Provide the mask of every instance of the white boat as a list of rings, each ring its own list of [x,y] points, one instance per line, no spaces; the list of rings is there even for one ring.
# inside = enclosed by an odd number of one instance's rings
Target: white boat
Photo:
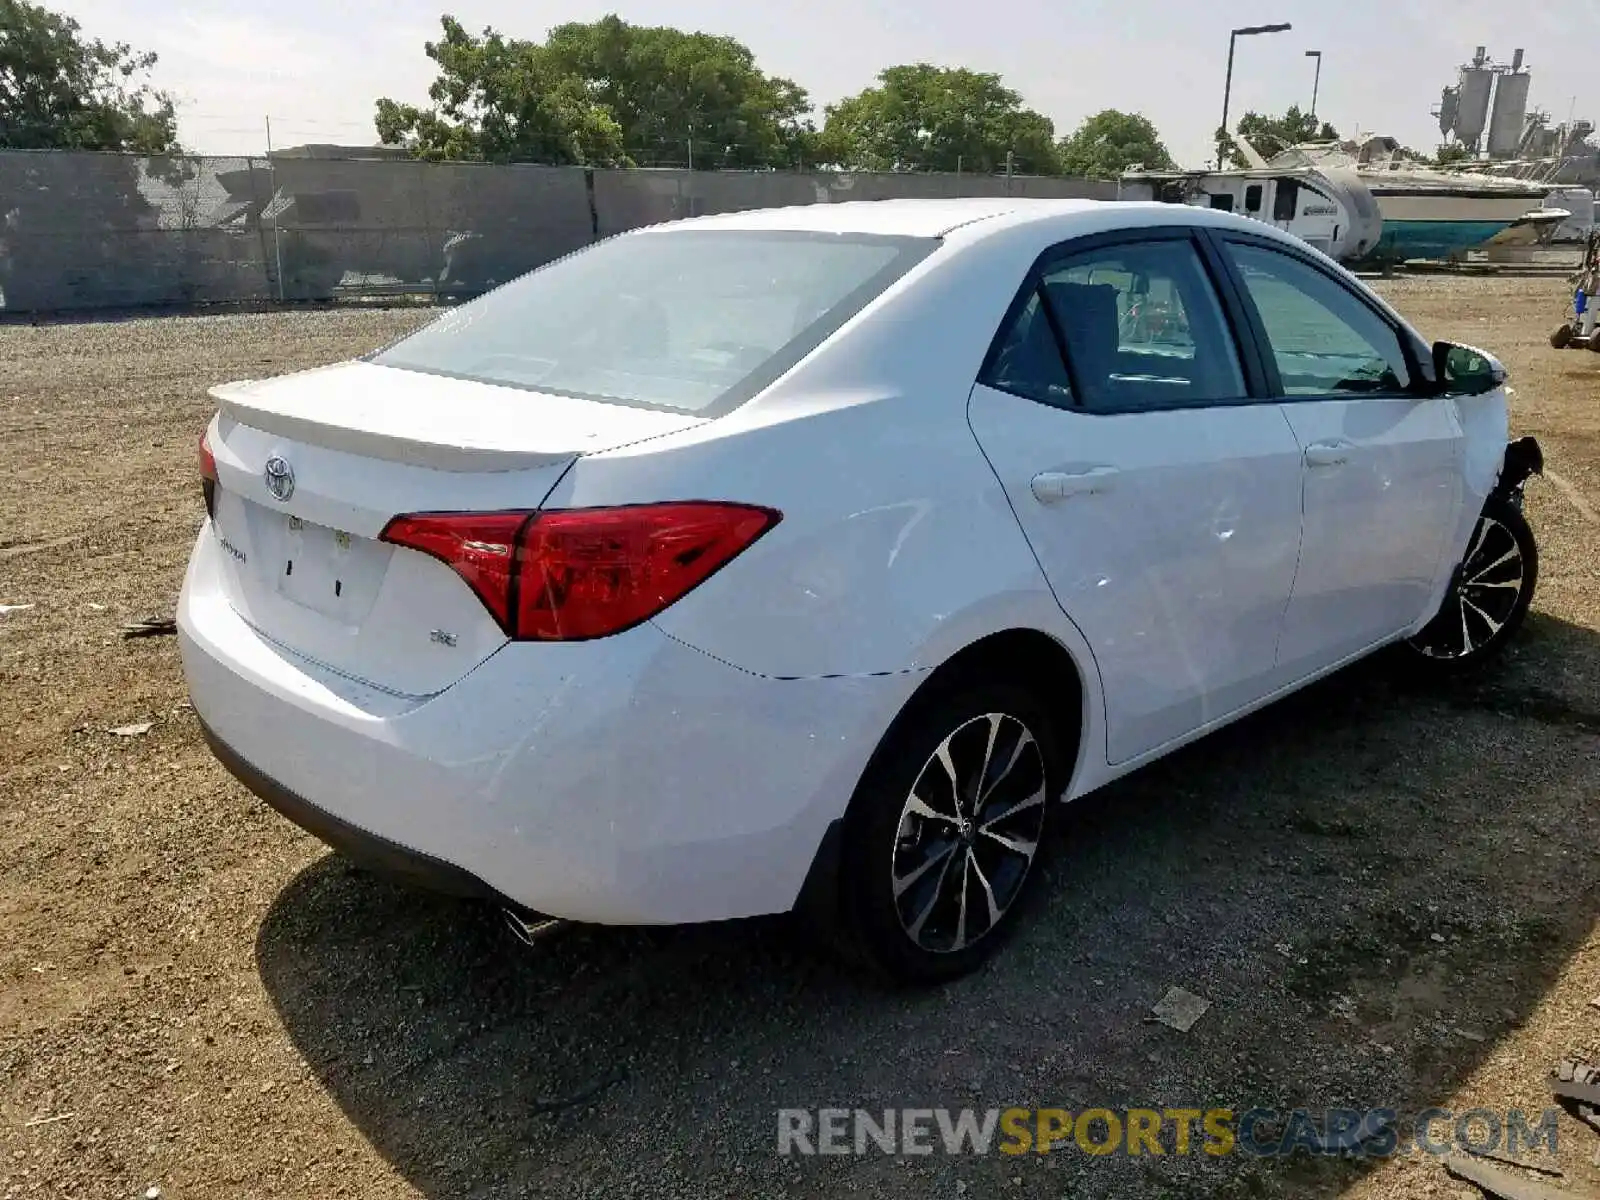
[[[1374,200],[1355,173],[1310,166],[1267,166],[1223,171],[1131,171],[1119,180],[1118,199],[1163,201],[1232,211],[1266,222],[1293,234],[1340,262],[1357,262],[1369,256],[1379,244],[1384,223]]]
[[[1469,250],[1546,245],[1572,214],[1559,207],[1544,207],[1550,188],[1521,180],[1442,170],[1389,155],[1383,159],[1331,143],[1292,147],[1267,162],[1241,142],[1251,167],[1217,171],[1128,172],[1119,183],[1120,199],[1152,199],[1226,209],[1278,226],[1348,265],[1415,259],[1459,260]]]

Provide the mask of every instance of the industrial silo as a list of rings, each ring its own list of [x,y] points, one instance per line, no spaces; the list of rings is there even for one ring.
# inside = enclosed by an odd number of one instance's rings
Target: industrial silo
[[[1523,52],[1520,48],[1515,53],[1512,72],[1500,76],[1494,93],[1493,110],[1489,128],[1488,151],[1492,158],[1516,157],[1523,137],[1531,79],[1530,73],[1520,70]]]
[[[1493,69],[1483,65],[1481,49],[1473,65],[1459,68],[1459,94],[1454,131],[1457,138],[1466,146],[1476,148],[1488,122],[1491,93],[1496,73]]]
[[[1440,105],[1437,113],[1441,135],[1447,138],[1452,136],[1457,125],[1459,102],[1459,89],[1455,87],[1447,87],[1442,90]]]

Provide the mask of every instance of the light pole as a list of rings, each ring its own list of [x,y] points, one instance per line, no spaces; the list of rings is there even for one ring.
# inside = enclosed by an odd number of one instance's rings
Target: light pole
[[[1311,103],[1310,115],[1315,119],[1320,81],[1320,70],[1322,63],[1322,52],[1318,50],[1307,50],[1304,56],[1315,58],[1316,64],[1312,102]]]
[[[1228,126],[1228,117],[1235,46],[1238,37],[1265,34],[1270,34],[1288,31],[1293,27],[1290,23],[1275,24],[1231,29],[1221,128],[1225,137]],[[1217,164],[1218,171],[1222,168],[1224,153],[1223,148],[1219,145]]]

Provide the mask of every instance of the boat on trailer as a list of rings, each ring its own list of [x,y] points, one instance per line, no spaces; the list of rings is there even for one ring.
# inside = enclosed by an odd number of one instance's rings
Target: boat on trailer
[[[1284,229],[1346,265],[1375,265],[1416,259],[1461,260],[1471,250],[1535,249],[1547,245],[1571,214],[1558,207],[1543,207],[1549,188],[1528,181],[1445,171],[1391,156],[1382,162],[1360,157],[1336,145],[1318,144],[1294,147],[1267,161],[1242,142],[1249,167],[1208,171],[1129,171],[1119,181],[1119,199],[1166,201],[1234,211]]]
[[[1130,171],[1119,180],[1119,200],[1151,200],[1219,209],[1257,219],[1291,233],[1340,262],[1361,262],[1379,246],[1384,224],[1374,199],[1354,173],[1300,166],[1263,166],[1257,168],[1217,171]]]

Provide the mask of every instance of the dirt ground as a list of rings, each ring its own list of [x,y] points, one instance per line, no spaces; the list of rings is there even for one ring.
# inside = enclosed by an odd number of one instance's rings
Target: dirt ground
[[[235,784],[208,755],[186,702],[174,638],[122,640],[124,622],[169,614],[202,512],[194,457],[211,383],[319,364],[376,346],[420,318],[414,311],[345,311],[0,327],[0,604],[32,606],[0,615],[0,1197],[293,1197],[729,1196],[1472,1196],[1422,1155],[1380,1163],[1110,1156],[780,1158],[775,1152],[778,1107],[1215,1106],[1545,1109],[1550,1064],[1600,1043],[1600,617],[1600,355],[1546,348],[1563,299],[1559,280],[1405,279],[1383,287],[1426,332],[1490,347],[1513,369],[1513,428],[1542,438],[1552,474],[1530,485],[1529,508],[1544,549],[1540,593],[1522,641],[1491,675],[1450,689],[1419,690],[1364,664],[1068,809],[1037,913],[989,971],[935,993],[888,994],[812,952],[785,921],[658,931],[583,930],[526,951],[484,910],[406,893],[349,870]],[[1599,1133],[1561,1117],[1558,1186],[1600,1197]],[[1187,1035],[1146,1020],[1151,1005],[1177,983],[1214,1005]]]

